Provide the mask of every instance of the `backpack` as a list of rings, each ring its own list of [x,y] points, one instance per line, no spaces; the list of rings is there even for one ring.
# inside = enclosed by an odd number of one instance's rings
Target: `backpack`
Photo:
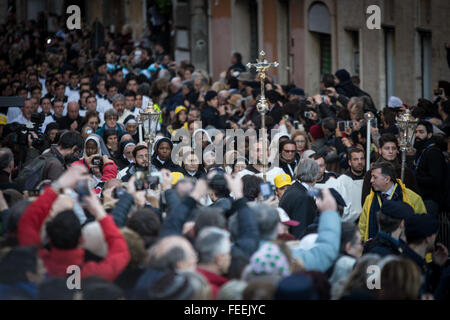
[[[48,157],[41,155],[34,159],[25,166],[20,172],[18,176],[14,181],[22,190],[35,190],[38,185],[42,180],[43,174],[44,169],[47,162],[53,160],[59,160],[55,157]]]

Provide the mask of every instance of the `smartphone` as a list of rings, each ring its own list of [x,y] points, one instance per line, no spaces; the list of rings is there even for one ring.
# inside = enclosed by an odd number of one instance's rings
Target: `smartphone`
[[[260,191],[262,196],[265,201],[274,195],[274,191],[270,182],[267,182],[260,184]]]
[[[346,125],[345,121],[339,121],[338,123],[338,127],[341,132],[344,132],[345,130]]]
[[[443,89],[436,89],[438,90],[434,90],[434,95],[437,96],[444,94],[443,93]]]
[[[295,129],[298,129],[299,127],[299,121],[298,120],[294,120],[293,123]]]
[[[321,198],[321,199],[323,198],[322,191],[322,190],[317,188],[313,188],[309,190],[308,189],[307,193],[310,197],[317,198]]]
[[[85,181],[81,181],[77,182],[77,184],[75,188],[75,191],[78,195],[78,199],[81,205],[85,204],[85,201],[84,203],[83,198],[90,195],[90,190],[88,185],[87,180],[83,180]]]
[[[304,113],[304,117],[309,118],[313,116],[312,112],[306,111]]]

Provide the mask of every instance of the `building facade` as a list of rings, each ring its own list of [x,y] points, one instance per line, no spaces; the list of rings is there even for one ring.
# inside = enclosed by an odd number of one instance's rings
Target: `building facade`
[[[446,59],[445,43],[450,41],[448,35],[450,31],[450,1],[443,0],[278,0],[210,0],[210,70],[214,79],[230,65],[230,57],[233,51],[242,52],[244,63],[256,59],[258,50],[264,49],[269,60],[278,60],[280,67],[271,71],[281,84],[293,82],[311,94],[319,92],[321,74],[325,72],[333,72],[344,67],[353,75],[360,75],[361,87],[371,94],[378,108],[383,107],[390,95],[400,96],[406,104],[415,104],[419,97],[432,98],[434,86],[439,79],[450,79],[450,71]],[[381,18],[381,28],[372,30],[368,28],[366,22],[371,15],[366,13],[369,5],[376,5],[380,8]]]
[[[419,97],[432,98],[434,86],[439,79],[450,80],[450,70],[446,61],[445,43],[450,41],[450,18],[450,1],[446,0],[226,0],[172,0],[173,31],[171,40],[173,57],[178,61],[190,60],[196,67],[208,71],[216,81],[221,73],[229,67],[232,53],[236,51],[242,54],[244,63],[255,61],[262,48],[270,61],[278,61],[281,66],[270,70],[275,79],[282,84],[293,82],[310,94],[318,93],[321,75],[326,72],[334,73],[338,69],[345,68],[353,75],[359,75],[362,88],[371,94],[377,107],[382,109],[390,95],[398,96],[407,104],[415,104]],[[134,38],[139,40],[147,23],[146,14],[147,8],[154,2],[149,0],[88,0],[63,1],[53,0],[15,0],[19,19],[31,19],[41,10],[63,15],[68,4],[80,4],[85,21],[91,23],[97,19],[107,27],[113,26],[118,31],[126,24],[132,28]],[[370,16],[366,9],[373,4],[380,8],[380,29],[369,30],[366,23]]]

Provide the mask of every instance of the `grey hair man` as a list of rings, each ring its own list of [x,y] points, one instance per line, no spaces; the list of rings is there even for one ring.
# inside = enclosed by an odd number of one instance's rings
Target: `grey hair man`
[[[122,125],[124,124],[124,120],[132,114],[129,110],[125,108],[126,104],[126,100],[124,95],[120,94],[115,94],[112,99],[113,108],[117,111],[119,117],[117,122]]]
[[[227,272],[231,262],[231,246],[230,235],[228,231],[215,227],[205,227],[200,232],[196,239],[195,246],[198,253],[199,259],[197,271],[206,277],[211,286],[212,292],[212,298],[215,299],[220,288],[224,284],[229,280],[223,276]]]
[[[319,175],[319,166],[313,159],[302,159],[297,167],[294,175],[295,181],[286,191],[280,201],[279,205],[287,213],[291,220],[295,220],[301,223],[297,226],[291,226],[289,232],[297,238],[299,238],[303,236],[307,226],[313,223],[316,217],[317,210],[314,198],[308,195],[308,191],[312,190]]]

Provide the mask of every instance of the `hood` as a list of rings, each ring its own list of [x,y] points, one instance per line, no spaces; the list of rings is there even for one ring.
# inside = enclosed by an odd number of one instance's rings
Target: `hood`
[[[111,157],[102,138],[98,135],[96,134],[92,134],[87,137],[84,145],[83,156],[85,158],[87,158],[86,151],[86,145],[89,140],[92,140],[96,142],[98,152],[101,156],[106,155],[109,157]]]
[[[341,69],[337,71],[336,72],[335,74],[337,78],[338,78],[340,82],[345,82],[351,80],[351,79],[350,75],[348,71],[344,69]]]
[[[158,155],[157,152],[158,149],[160,144],[163,142],[168,142],[171,149],[172,151],[173,149],[173,143],[169,138],[165,137],[160,137],[156,142],[154,146],[153,151],[152,159],[156,159],[157,155]]]

